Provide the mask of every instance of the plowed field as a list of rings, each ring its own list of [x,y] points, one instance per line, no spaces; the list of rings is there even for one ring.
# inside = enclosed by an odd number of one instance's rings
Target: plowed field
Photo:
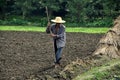
[[[37,75],[35,80],[47,80],[46,75],[50,75],[51,76],[56,80],[65,80],[63,79],[58,79],[58,75],[56,78],[57,72],[54,68],[53,66],[54,62],[54,53],[52,39],[46,33],[36,32],[26,32],[8,31],[0,31],[0,80],[34,80],[31,78],[36,76],[34,75]],[[61,70],[68,64],[72,61],[76,60],[77,58],[77,57],[81,59],[91,55],[94,51],[100,38],[101,38],[103,34],[97,34],[79,33],[67,33],[67,41],[66,46],[63,51],[62,58],[61,62],[62,66],[59,70]]]

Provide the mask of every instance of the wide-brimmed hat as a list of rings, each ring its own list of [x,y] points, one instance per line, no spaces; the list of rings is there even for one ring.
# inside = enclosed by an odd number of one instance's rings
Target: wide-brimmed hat
[[[67,22],[61,19],[63,18],[59,17],[56,17],[56,18],[51,20],[52,22],[59,23],[64,23]]]

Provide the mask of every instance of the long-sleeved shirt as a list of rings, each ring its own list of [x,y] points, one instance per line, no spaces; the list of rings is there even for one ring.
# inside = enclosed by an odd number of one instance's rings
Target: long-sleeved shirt
[[[56,24],[52,24],[50,25],[51,26],[46,29],[46,33],[48,33],[49,34],[52,33],[58,36],[53,37],[54,42],[56,42],[57,48],[64,47],[66,42],[66,32],[65,32],[65,26],[63,24],[60,24],[60,27],[58,27],[57,31],[56,31]],[[56,40],[56,41],[55,41]]]

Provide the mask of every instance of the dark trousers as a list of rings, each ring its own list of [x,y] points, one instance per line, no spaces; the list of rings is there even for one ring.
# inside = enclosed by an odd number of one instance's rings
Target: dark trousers
[[[54,45],[55,57],[56,61],[55,59],[55,63],[60,64],[61,56],[63,48],[64,47],[57,48],[56,40],[54,40]]]

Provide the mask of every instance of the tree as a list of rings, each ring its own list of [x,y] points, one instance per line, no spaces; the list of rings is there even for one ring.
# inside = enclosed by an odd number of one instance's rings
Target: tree
[[[67,3],[68,6],[67,7],[69,11],[69,15],[71,20],[71,22],[76,21],[77,23],[81,22],[84,17],[84,11],[85,7],[84,9],[85,1],[86,0],[71,0],[67,1],[68,5]]]
[[[6,0],[0,0],[0,15],[1,13],[0,17],[1,19],[5,19],[6,14],[7,2]]]
[[[40,6],[41,4],[43,8],[47,7],[48,9],[49,16],[52,17],[54,15],[52,14],[57,15],[55,14],[54,13],[54,12],[58,12],[61,8],[61,2],[62,4],[63,0],[41,0],[40,2]]]
[[[119,6],[120,2],[119,0],[103,0],[104,4],[103,3],[104,7],[103,5],[104,9],[104,11],[106,15],[106,16],[111,17],[117,17],[120,13],[120,4]]]
[[[120,15],[114,22],[114,27],[107,32],[100,40],[98,46],[96,50],[93,54],[94,55],[106,55],[112,58],[116,58],[120,57]]]
[[[91,20],[96,18],[103,17],[103,13],[104,15],[103,10],[103,4],[102,0],[89,0],[91,1],[87,1],[85,5],[86,10],[85,13],[86,17]]]
[[[19,7],[16,9],[20,9],[20,10],[22,14],[23,19],[25,19],[25,18],[27,15],[27,13],[28,15],[30,11],[34,9],[36,8],[32,5],[32,4],[34,0],[15,0],[15,7]]]

